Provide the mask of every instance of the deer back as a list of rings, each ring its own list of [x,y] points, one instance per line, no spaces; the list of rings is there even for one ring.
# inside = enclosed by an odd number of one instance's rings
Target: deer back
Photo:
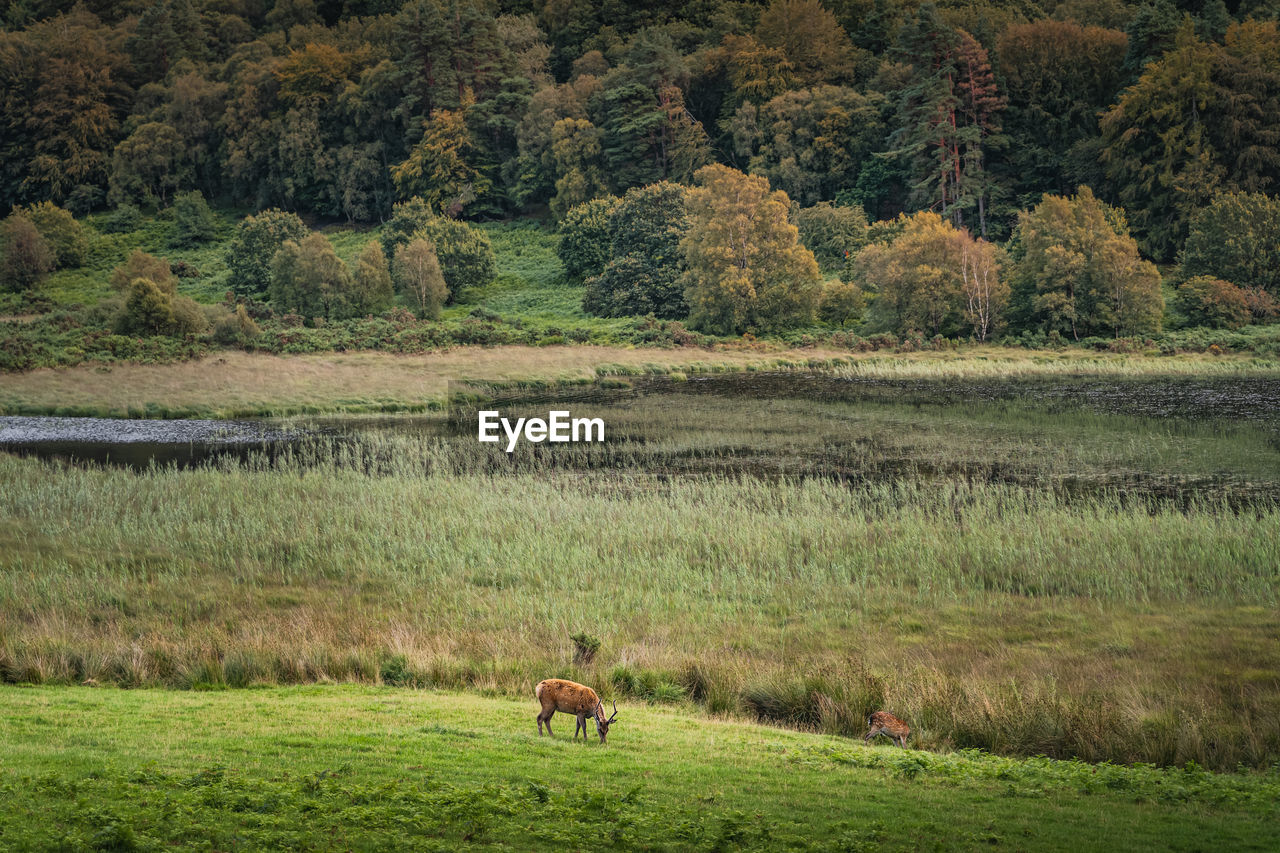
[[[907,723],[889,712],[883,711],[876,711],[869,718],[869,728],[882,730],[894,736],[905,736],[909,734],[910,729]]]
[[[534,691],[544,709],[551,708],[564,713],[594,715],[600,703],[597,693],[587,686],[563,679],[548,679],[539,683]]]

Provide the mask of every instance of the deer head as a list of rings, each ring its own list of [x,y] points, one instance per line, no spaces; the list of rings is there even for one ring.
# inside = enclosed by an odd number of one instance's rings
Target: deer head
[[[597,707],[595,718],[601,744],[605,744],[609,728],[616,719],[617,715],[616,700],[613,703],[613,714],[606,719],[604,713],[604,709],[602,701]]]

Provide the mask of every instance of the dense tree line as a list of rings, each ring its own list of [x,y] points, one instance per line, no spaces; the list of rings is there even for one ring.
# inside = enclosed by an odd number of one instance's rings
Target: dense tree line
[[[0,210],[13,211],[0,234],[5,283],[20,288],[75,259],[51,213],[114,209],[123,229],[139,208],[174,207],[176,246],[210,239],[209,201],[258,209],[229,262],[233,287],[335,317],[371,309],[387,300],[386,279],[413,278],[411,303],[423,313],[492,275],[491,253],[459,220],[543,212],[566,223],[567,273],[587,283],[587,308],[599,314],[651,313],[719,331],[764,330],[822,319],[984,339],[1005,326],[1069,335],[1139,333],[1159,324],[1160,280],[1141,256],[1172,264],[1180,311],[1221,324],[1266,318],[1277,293],[1275,198],[1280,185],[1280,8],[1267,0],[1055,0],[1016,4],[995,0],[701,0],[639,4],[590,0],[134,0],[122,3],[25,0],[7,7],[0,31]],[[388,222],[382,257],[342,272],[297,216]],[[760,239],[735,267],[697,243],[718,227],[720,240]],[[306,293],[288,284],[304,274],[327,284]]]

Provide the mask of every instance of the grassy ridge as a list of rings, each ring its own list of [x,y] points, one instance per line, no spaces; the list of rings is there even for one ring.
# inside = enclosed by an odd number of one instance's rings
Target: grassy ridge
[[[513,701],[430,692],[330,686],[214,693],[0,688],[0,740],[6,744],[0,769],[0,845],[10,849],[156,849],[173,843],[230,848],[351,849],[762,849],[833,850],[1012,847],[1019,849],[1267,849],[1277,828],[1280,781],[1274,773],[1225,775],[1000,758],[972,753],[944,756],[716,720],[624,703],[607,747],[572,743],[562,715],[554,739],[536,736],[532,696]]]
[[[0,457],[0,618],[0,674],[9,681],[234,686],[333,679],[476,688],[521,696],[545,672],[559,671],[616,696],[698,703],[710,709],[835,733],[858,734],[866,712],[886,703],[914,720],[923,746],[1208,766],[1267,765],[1280,756],[1280,582],[1276,508],[1230,513],[1212,505],[1156,510],[1101,498],[1066,502],[1047,493],[979,484],[888,483],[851,489],[823,482],[664,481],[642,474],[453,475],[413,457],[371,478],[358,454],[326,466],[260,472],[232,465],[199,472],[85,470]],[[579,630],[600,636],[604,649],[591,666],[573,665],[568,635]]]

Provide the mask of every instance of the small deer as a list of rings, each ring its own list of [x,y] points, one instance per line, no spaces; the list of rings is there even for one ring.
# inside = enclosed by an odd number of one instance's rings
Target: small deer
[[[864,737],[864,741],[869,743],[873,737],[883,734],[890,737],[902,748],[906,748],[906,739],[910,733],[910,728],[905,721],[886,711],[878,711],[871,714],[868,720],[870,730]]]
[[[594,690],[581,684],[562,679],[546,679],[536,685],[535,694],[541,705],[541,710],[536,717],[540,736],[545,723],[548,735],[553,735],[550,725],[550,720],[556,711],[573,714],[577,717],[574,735],[575,741],[580,729],[585,742],[587,736],[587,715],[594,716],[601,744],[605,744],[609,728],[615,721],[617,715],[616,700],[613,704],[613,715],[606,718],[603,704]]]

